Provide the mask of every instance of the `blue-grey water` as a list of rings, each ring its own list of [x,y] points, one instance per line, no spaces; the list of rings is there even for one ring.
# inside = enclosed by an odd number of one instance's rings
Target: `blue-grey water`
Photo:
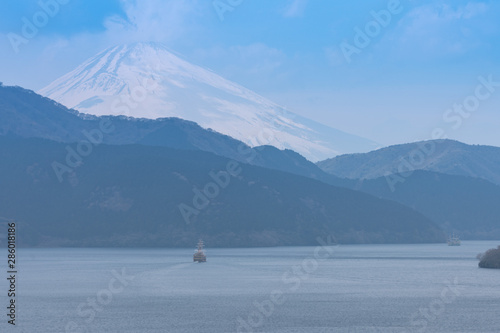
[[[179,333],[268,332],[307,332],[316,333],[341,332],[500,332],[500,270],[478,269],[476,257],[478,253],[497,246],[500,242],[470,242],[458,247],[449,247],[443,244],[423,245],[345,245],[330,248],[308,247],[258,248],[250,249],[207,249],[208,262],[201,264],[192,263],[192,249],[20,249],[18,255],[17,316],[15,329],[6,323],[7,282],[0,283],[1,302],[3,310],[0,332],[175,332]]]

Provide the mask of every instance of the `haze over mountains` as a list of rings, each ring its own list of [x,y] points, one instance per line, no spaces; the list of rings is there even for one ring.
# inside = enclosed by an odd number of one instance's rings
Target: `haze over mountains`
[[[156,43],[137,43],[109,48],[89,60],[39,91],[40,94],[48,97],[66,106],[88,114],[101,115],[122,115],[155,119],[163,117],[176,117],[196,122],[204,128],[210,128],[239,140],[251,146],[272,145],[278,148],[294,150],[312,161],[322,160],[342,153],[365,152],[375,149],[378,145],[372,141],[334,129],[292,113],[259,95],[245,88],[227,80],[210,71],[190,63],[173,54],[164,45]]]
[[[393,243],[442,242],[446,234],[457,231],[464,239],[495,239],[500,237],[500,148],[468,145],[452,140],[439,140],[397,145],[362,153],[376,146],[373,142],[338,131],[295,115],[250,91],[179,58],[158,44],[139,43],[112,48],[105,51],[41,91],[60,102],[19,87],[0,86],[0,211],[11,218],[19,219],[27,227],[23,245],[36,246],[190,246],[201,236],[214,246],[237,246],[313,245],[317,236],[332,235],[341,243]],[[239,170],[238,174],[227,176],[230,166]],[[86,113],[65,107],[69,104]]]

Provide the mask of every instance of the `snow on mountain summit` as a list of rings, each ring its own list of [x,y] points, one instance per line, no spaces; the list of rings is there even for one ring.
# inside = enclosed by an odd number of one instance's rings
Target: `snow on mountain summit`
[[[365,152],[376,148],[376,144],[369,140],[334,129],[292,113],[248,89],[223,78],[211,71],[190,63],[175,55],[160,43],[136,43],[109,48],[88,60],[70,72],[39,91],[39,93],[64,105],[82,112],[97,115],[122,115],[145,118],[176,117],[197,122],[200,126],[212,129],[240,140],[252,146],[268,145],[295,150],[313,162],[332,157],[341,153]]]

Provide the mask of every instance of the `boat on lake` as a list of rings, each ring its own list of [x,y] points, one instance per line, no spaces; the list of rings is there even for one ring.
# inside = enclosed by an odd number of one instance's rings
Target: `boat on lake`
[[[454,234],[449,237],[447,242],[448,244],[448,246],[459,246],[461,245],[461,241],[459,237]]]
[[[206,255],[204,251],[204,244],[202,240],[200,239],[198,243],[197,251],[196,249],[195,252],[193,256],[193,261],[196,262],[200,263],[201,262],[206,262]]]

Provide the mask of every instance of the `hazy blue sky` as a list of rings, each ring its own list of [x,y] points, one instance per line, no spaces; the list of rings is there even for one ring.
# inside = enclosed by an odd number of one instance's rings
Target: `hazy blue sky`
[[[392,1],[274,0],[121,0],[58,0],[63,2],[52,16],[40,14],[41,8],[38,0],[8,0],[0,13],[0,81],[36,90],[41,88],[103,49],[113,45],[137,41],[160,41],[190,61],[208,68],[255,91],[295,112],[337,128],[387,144],[399,143],[431,138],[431,131],[441,127],[447,136],[469,143],[500,145],[500,86],[496,88],[474,108],[474,112],[456,113],[447,110],[466,101],[471,102],[480,76],[500,82],[500,1],[468,1],[464,0],[434,1]],[[356,29],[364,30],[368,25],[370,35],[347,60],[342,51],[342,46],[355,46]],[[382,24],[375,23],[372,12],[387,10],[388,6],[394,10],[389,19],[382,14]],[[40,26],[36,32],[25,29],[23,37],[23,20],[31,23],[35,20]],[[18,52],[12,46],[13,34],[25,38],[21,43],[17,38]],[[46,4],[54,1],[40,0]]]

